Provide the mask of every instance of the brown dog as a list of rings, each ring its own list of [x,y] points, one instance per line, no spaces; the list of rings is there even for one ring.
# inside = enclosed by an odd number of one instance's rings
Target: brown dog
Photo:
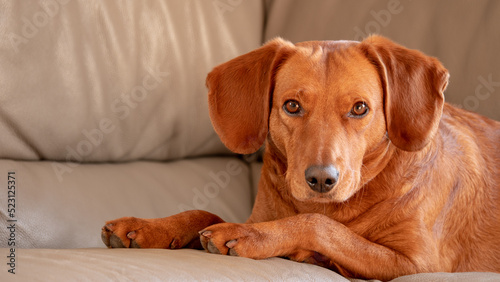
[[[318,264],[335,270],[346,276],[387,280],[402,275],[424,272],[500,271],[500,123],[445,104],[443,94],[448,82],[448,73],[438,60],[405,48],[379,36],[372,36],[362,42],[328,41],[293,44],[277,38],[258,49],[216,67],[208,76],[210,114],[215,130],[228,148],[242,154],[255,152],[265,143],[264,160],[256,203],[247,224],[224,223],[218,216],[202,211],[190,211],[162,219],[124,218],[108,222],[101,232],[107,247],[179,248],[184,247],[202,248],[199,241],[208,252],[235,255],[258,259],[278,256]]]

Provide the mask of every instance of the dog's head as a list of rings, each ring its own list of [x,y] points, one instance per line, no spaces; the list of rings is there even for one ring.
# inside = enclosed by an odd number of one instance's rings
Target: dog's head
[[[262,47],[216,67],[208,76],[210,116],[215,129],[226,146],[234,152],[246,154],[257,151],[268,137],[270,148],[284,160],[286,168],[286,181],[292,195],[299,200],[312,200],[342,202],[348,199],[368,181],[381,171],[383,155],[393,146],[406,151],[418,151],[426,146],[436,132],[441,117],[444,101],[443,93],[448,81],[448,72],[437,59],[429,57],[416,50],[410,50],[379,36],[372,36],[361,42],[339,41],[317,41],[294,44],[278,38],[271,41]]]

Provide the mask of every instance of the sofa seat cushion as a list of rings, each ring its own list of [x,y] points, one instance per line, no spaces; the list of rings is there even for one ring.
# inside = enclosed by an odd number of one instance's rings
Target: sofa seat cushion
[[[19,262],[14,276],[6,271],[0,272],[0,281],[10,281],[5,278],[15,278],[19,281],[58,281],[62,279],[67,281],[208,281],[339,281],[349,281],[334,272],[318,266],[276,258],[261,260],[255,260],[244,258],[210,254],[200,250],[124,249],[18,249],[17,253]],[[4,248],[1,253],[6,253]]]
[[[87,164],[79,165],[67,163],[45,162],[28,162],[0,160],[0,183],[7,184],[8,172],[15,172],[16,181],[15,198],[16,210],[14,216],[16,223],[16,247],[29,248],[77,248],[104,247],[100,237],[100,231],[106,220],[127,216],[150,218],[164,217],[191,209],[200,209],[210,211],[231,222],[243,222],[249,217],[252,206],[251,172],[247,163],[230,157],[190,159],[163,163],[159,162],[137,162],[117,164]],[[3,222],[11,217],[5,200],[0,206],[0,215]],[[7,238],[9,230],[0,227],[0,238]],[[0,240],[0,247],[7,247],[7,240]],[[58,169],[65,172],[58,176]],[[6,191],[1,198],[8,196]]]
[[[236,257],[211,254],[199,250],[125,249],[16,249],[17,261],[15,268],[16,275],[4,271],[0,272],[0,281],[58,281],[62,279],[66,281],[197,281],[363,281],[355,279],[347,279],[332,271],[318,266],[277,258],[258,260]],[[499,281],[500,274],[488,273],[425,273],[395,278],[394,282],[441,281],[457,282],[462,281]],[[8,255],[8,249],[1,249],[0,253]]]

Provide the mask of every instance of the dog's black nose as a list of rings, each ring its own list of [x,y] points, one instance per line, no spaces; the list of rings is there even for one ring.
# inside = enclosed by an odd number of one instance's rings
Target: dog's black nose
[[[335,186],[337,182],[339,177],[339,173],[337,169],[332,165],[326,166],[311,166],[305,170],[305,177],[306,181],[312,190],[320,193],[324,193],[328,192]]]

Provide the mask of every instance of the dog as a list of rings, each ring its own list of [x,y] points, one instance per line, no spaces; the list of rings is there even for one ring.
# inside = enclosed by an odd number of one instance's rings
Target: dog
[[[278,37],[255,50],[215,67],[207,78],[210,116],[215,130],[225,145],[235,153],[246,154],[255,152],[265,144],[260,182],[253,211],[246,224],[226,223],[216,215],[203,211],[189,211],[165,218],[155,219],[123,218],[107,222],[102,231],[103,242],[109,247],[174,248],[203,248],[212,253],[234,255],[256,259],[283,257],[327,267],[347,277],[388,280],[399,276],[425,272],[466,272],[473,271],[500,272],[500,123],[445,103],[444,94],[449,78],[448,72],[439,61],[416,50],[411,50],[380,36],[374,35],[361,42],[345,41],[315,41],[293,44]]]

